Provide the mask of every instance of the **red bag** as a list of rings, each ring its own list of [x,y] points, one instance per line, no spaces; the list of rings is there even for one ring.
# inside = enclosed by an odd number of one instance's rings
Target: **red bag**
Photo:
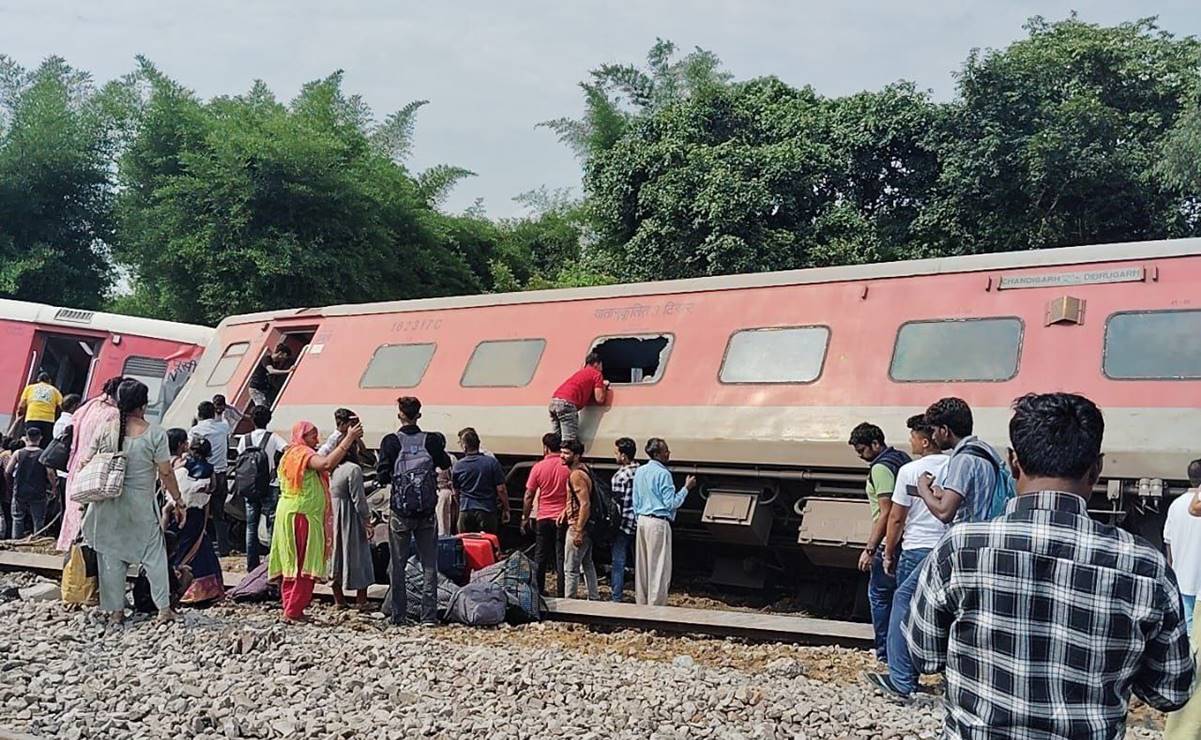
[[[469,573],[484,568],[497,562],[497,558],[500,550],[498,535],[486,533],[461,533],[457,536],[462,542]]]

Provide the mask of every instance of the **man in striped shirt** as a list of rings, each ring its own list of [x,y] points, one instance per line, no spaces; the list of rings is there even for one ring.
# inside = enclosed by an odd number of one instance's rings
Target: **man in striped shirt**
[[[989,522],[965,522],[952,526],[924,563],[905,630],[914,665],[922,673],[946,672],[945,738],[1005,737],[1010,738],[1122,738],[1131,692],[1163,712],[1178,709],[1188,700],[1194,673],[1179,591],[1164,556],[1142,538],[1089,517],[1086,503],[1102,469],[1103,414],[1090,400],[1075,394],[1052,393],[1018,398],[1009,427],[1012,449],[1009,460],[1019,491],[1003,515]]]

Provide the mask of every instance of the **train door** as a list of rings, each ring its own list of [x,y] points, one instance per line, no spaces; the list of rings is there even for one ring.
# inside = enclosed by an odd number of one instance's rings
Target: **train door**
[[[52,382],[64,396],[72,393],[86,396],[94,371],[103,337],[65,334],[37,331],[31,344],[26,382],[34,382],[41,372],[49,373]]]
[[[253,367],[246,380],[234,397],[227,400],[231,405],[245,412],[253,406],[250,385],[257,368],[281,345],[287,347],[293,358],[286,374],[281,376],[269,376],[273,390],[268,395],[268,406],[274,409],[285,390],[295,370],[307,352],[317,329],[317,326],[283,327],[275,326],[271,331],[263,344]],[[252,420],[245,415],[234,434],[242,434],[250,432],[253,428]]]

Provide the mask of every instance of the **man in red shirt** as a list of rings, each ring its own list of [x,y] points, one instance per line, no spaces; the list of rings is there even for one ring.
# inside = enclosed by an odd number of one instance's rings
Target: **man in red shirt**
[[[545,596],[545,576],[551,565],[550,558],[554,557],[554,569],[557,575],[556,595],[561,598],[564,593],[564,555],[567,526],[563,515],[566,509],[568,481],[570,470],[563,462],[560,455],[561,441],[558,433],[548,433],[542,437],[544,458],[532,467],[527,480],[523,506],[524,515],[522,527],[524,533],[533,529],[535,534],[535,556],[537,577],[540,593]]]
[[[579,411],[591,403],[605,404],[610,384],[604,378],[602,373],[603,367],[599,353],[591,352],[586,356],[585,366],[573,374],[554,392],[548,409],[551,422],[551,431],[560,435],[561,442],[576,439],[578,435]]]

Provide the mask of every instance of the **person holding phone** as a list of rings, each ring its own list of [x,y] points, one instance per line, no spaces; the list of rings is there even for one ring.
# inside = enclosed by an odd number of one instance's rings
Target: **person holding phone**
[[[352,410],[344,408],[339,408],[334,411],[335,430],[325,441],[318,450],[318,454],[327,455],[331,453],[338,445],[341,441],[349,427],[360,423],[359,418]]]
[[[913,666],[901,628],[909,612],[910,603],[916,590],[920,568],[948,526],[931,513],[917,492],[918,480],[926,474],[936,478],[950,457],[941,451],[934,440],[934,430],[923,413],[909,417],[907,423],[913,460],[901,466],[897,473],[886,530],[882,559],[884,571],[897,579],[887,631],[888,673],[867,672],[862,676],[870,687],[898,696],[909,696],[916,690],[918,675]]]

